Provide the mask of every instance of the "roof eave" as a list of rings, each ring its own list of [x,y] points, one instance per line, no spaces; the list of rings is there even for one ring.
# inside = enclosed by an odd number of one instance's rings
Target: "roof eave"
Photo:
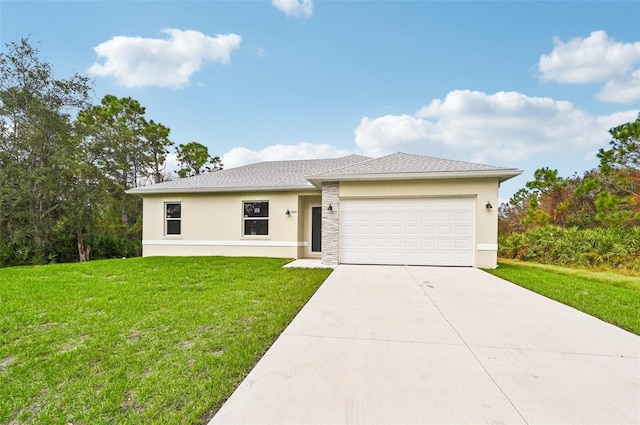
[[[317,175],[306,177],[311,183],[317,186],[321,186],[322,182],[327,181],[369,181],[392,180],[425,180],[448,179],[473,178],[498,178],[500,183],[522,174],[523,170],[515,169],[505,169],[503,170],[488,170],[466,171],[429,172],[419,173],[396,173],[374,174],[336,175]]]
[[[213,187],[191,188],[160,188],[156,189],[148,188],[135,188],[127,190],[125,193],[139,196],[149,195],[185,193],[219,193],[242,192],[248,192],[299,191],[317,191],[318,189],[312,185],[306,186],[289,186],[267,187]]]

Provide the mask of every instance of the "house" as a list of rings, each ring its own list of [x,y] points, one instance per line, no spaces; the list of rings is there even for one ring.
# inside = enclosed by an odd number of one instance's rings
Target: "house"
[[[281,257],[288,258],[321,258],[323,263],[468,266],[496,268],[498,187],[500,183],[520,174],[522,170],[401,153],[396,153],[376,159],[355,155],[332,159],[299,160],[264,162],[136,188],[127,192],[143,197],[143,256],[181,256],[204,255]]]

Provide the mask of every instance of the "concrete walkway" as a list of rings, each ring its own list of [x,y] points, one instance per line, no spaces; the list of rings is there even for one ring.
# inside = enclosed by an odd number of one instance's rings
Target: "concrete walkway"
[[[385,266],[355,266],[340,265],[336,269],[219,411],[209,424],[580,424],[640,424],[640,337],[475,269]]]

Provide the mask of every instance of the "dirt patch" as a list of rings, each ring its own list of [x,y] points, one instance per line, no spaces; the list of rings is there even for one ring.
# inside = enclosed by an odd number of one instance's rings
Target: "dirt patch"
[[[192,347],[195,343],[196,342],[192,340],[189,340],[181,342],[177,345],[178,347],[179,348],[188,348]]]
[[[135,392],[129,391],[125,396],[121,404],[120,409],[122,413],[131,412],[138,413],[142,411],[142,405],[136,400],[137,396]]]
[[[139,332],[135,331],[136,332],[132,332],[127,338],[127,342],[131,344],[138,342],[143,336],[144,335]]]
[[[76,350],[77,349],[81,346],[89,339],[89,335],[83,335],[73,341],[71,341],[65,345],[61,347],[58,351],[59,354],[61,354]]]
[[[49,329],[59,324],[56,322],[48,322],[46,323],[39,324],[35,325],[31,325],[27,327],[30,329]]]
[[[15,356],[10,356],[0,360],[0,366],[1,368],[5,368],[9,366],[15,362],[16,358]]]

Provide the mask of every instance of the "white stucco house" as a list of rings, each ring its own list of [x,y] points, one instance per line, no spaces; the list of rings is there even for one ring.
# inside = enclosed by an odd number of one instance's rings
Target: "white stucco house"
[[[197,255],[256,256],[294,258],[321,258],[323,263],[462,266],[496,268],[498,188],[501,182],[521,174],[522,170],[396,152],[378,159],[354,155],[331,159],[299,160],[264,162],[136,188],[127,192],[143,197],[143,256],[193,256]]]

